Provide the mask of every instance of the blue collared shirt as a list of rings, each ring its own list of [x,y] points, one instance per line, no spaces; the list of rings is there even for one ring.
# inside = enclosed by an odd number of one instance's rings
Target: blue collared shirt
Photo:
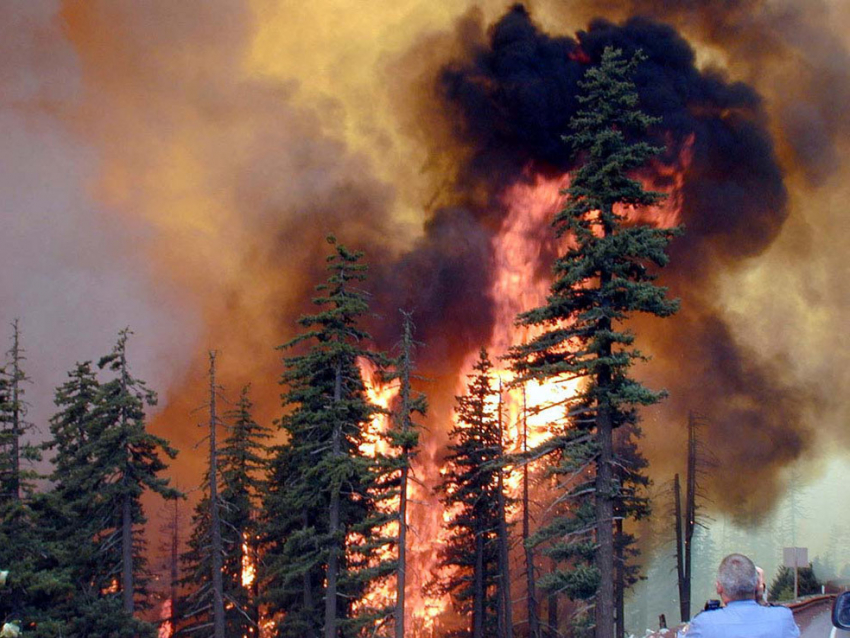
[[[686,638],[797,638],[800,634],[790,609],[780,606],[762,606],[753,600],[731,601],[721,609],[702,612],[693,618],[685,634]]]

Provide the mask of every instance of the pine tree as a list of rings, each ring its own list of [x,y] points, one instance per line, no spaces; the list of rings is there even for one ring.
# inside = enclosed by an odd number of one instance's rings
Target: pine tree
[[[470,635],[474,638],[504,635],[506,628],[499,617],[504,611],[504,590],[509,584],[500,572],[504,562],[500,556],[499,529],[504,526],[504,508],[500,507],[501,474],[503,462],[502,437],[498,408],[498,390],[493,387],[492,366],[486,351],[482,349],[467,387],[467,393],[456,398],[457,423],[449,434],[452,441],[440,490],[443,504],[452,515],[447,527],[451,534],[449,542],[441,551],[440,566],[451,570],[445,580],[436,584],[436,590],[451,596],[455,609],[471,616]]]
[[[248,565],[256,570],[258,499],[262,489],[266,463],[263,453],[264,441],[270,437],[268,428],[259,425],[253,418],[249,387],[245,386],[236,405],[225,414],[222,422],[216,415],[216,400],[219,389],[214,380],[214,357],[211,352],[209,416],[209,432],[210,449],[209,464],[204,483],[204,495],[197,505],[193,519],[193,532],[188,542],[189,548],[181,557],[186,573],[183,583],[191,589],[181,603],[186,621],[181,624],[179,635],[190,635],[211,625],[215,628],[216,599],[221,598],[222,628],[226,636],[248,636],[258,634],[257,584],[255,578],[243,583],[243,571]],[[214,425],[225,425],[227,435],[222,445],[216,442]],[[217,525],[220,537],[216,541],[214,529]],[[211,494],[218,506],[213,510]],[[216,587],[220,587],[220,595],[216,595]]]
[[[546,380],[568,378],[583,379],[584,385],[565,412],[570,431],[558,433],[560,471],[571,478],[563,485],[575,503],[571,522],[561,517],[542,536],[565,538],[550,551],[572,571],[553,575],[547,585],[564,589],[581,598],[596,597],[596,635],[601,638],[614,636],[614,510],[622,492],[615,475],[614,429],[637,420],[637,406],[652,404],[661,398],[628,376],[629,367],[643,356],[633,346],[634,336],[621,326],[635,312],[665,317],[675,312],[678,303],[666,299],[666,290],[655,285],[647,266],[667,264],[665,249],[675,231],[626,222],[628,208],[654,205],[661,195],[647,191],[629,175],[660,150],[634,138],[655,122],[639,110],[632,74],[644,57],[640,53],[625,61],[620,51],[608,47],[599,65],[589,68],[581,83],[580,109],[570,124],[570,134],[565,137],[583,163],[571,177],[566,207],[553,219],[557,237],[570,237],[564,253],[554,263],[554,278],[546,304],[518,316],[519,324],[540,329],[539,335],[512,349],[511,357],[518,384],[529,379]]]
[[[259,500],[264,488],[264,477],[267,472],[266,443],[271,437],[270,429],[254,421],[250,386],[244,386],[235,407],[224,415],[228,428],[228,434],[220,453],[222,485],[221,499],[223,504],[222,514],[224,549],[225,596],[228,606],[226,617],[228,636],[246,636],[257,635],[259,622],[258,601],[259,594],[256,573],[258,558],[258,520]]]
[[[98,497],[101,504],[101,531],[98,536],[103,553],[120,546],[120,563],[116,565],[110,561],[106,563],[120,578],[119,584],[124,613],[133,616],[135,608],[135,597],[137,593],[144,595],[144,583],[145,561],[139,527],[146,522],[140,501],[143,491],[148,490],[168,499],[180,497],[179,492],[168,485],[169,479],[159,476],[167,467],[161,455],[173,459],[177,453],[164,439],[147,432],[145,407],[156,405],[156,395],[140,380],[131,375],[126,353],[127,341],[131,333],[123,329],[112,352],[100,360],[98,365],[115,373],[115,378],[101,384],[98,402],[93,416],[95,421],[91,438],[94,467],[102,479]]]
[[[264,589],[271,612],[283,614],[277,636],[305,638],[370,635],[393,609],[374,609],[361,600],[365,591],[373,582],[394,575],[395,563],[378,558],[378,551],[396,540],[379,533],[391,517],[379,510],[377,490],[384,476],[379,463],[361,450],[365,431],[378,408],[368,401],[358,362],[359,357],[383,364],[383,358],[365,348],[370,336],[357,325],[368,309],[367,296],[356,284],[365,279],[365,266],[360,263],[361,253],[350,251],[329,237],[335,251],[328,259],[329,278],[318,287],[314,302],[321,310],[298,320],[304,332],[281,348],[296,353],[286,358],[282,380],[285,414],[279,423],[289,440],[274,451],[270,480],[264,499]]]
[[[113,519],[103,495],[113,477],[112,470],[100,464],[98,435],[102,430],[98,415],[105,395],[90,362],[78,363],[68,375],[68,380],[56,390],[55,401],[58,410],[50,421],[50,437],[43,449],[53,451],[52,489],[33,498],[32,508],[34,516],[33,537],[39,541],[39,572],[45,584],[40,588],[43,594],[40,600],[33,599],[33,591],[40,589],[31,585],[27,588],[27,601],[39,610],[29,612],[27,619],[33,621],[36,636],[107,636],[118,638],[155,635],[152,625],[134,618],[123,610],[117,580],[120,570],[120,544],[107,542],[111,535],[103,529]]]

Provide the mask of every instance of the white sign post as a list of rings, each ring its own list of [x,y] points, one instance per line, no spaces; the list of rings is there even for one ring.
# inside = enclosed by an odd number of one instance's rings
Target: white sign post
[[[799,594],[798,581],[798,567],[808,565],[808,559],[807,548],[795,547],[783,548],[783,563],[785,567],[794,568],[794,599],[798,598]]]

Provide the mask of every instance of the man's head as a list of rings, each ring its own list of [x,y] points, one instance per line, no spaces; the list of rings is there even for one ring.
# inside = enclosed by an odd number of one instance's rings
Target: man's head
[[[753,600],[757,588],[758,578],[756,567],[750,559],[741,554],[730,554],[723,559],[718,570],[717,583],[717,591],[724,603],[739,600]]]

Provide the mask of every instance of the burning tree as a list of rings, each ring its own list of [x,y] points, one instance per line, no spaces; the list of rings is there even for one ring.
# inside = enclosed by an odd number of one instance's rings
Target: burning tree
[[[676,312],[678,303],[666,298],[666,289],[656,286],[648,265],[663,266],[668,262],[665,250],[675,231],[627,223],[629,209],[656,204],[662,196],[645,188],[629,175],[661,150],[635,138],[655,122],[637,107],[638,96],[631,78],[643,56],[637,53],[629,60],[622,59],[622,52],[608,47],[599,65],[588,70],[581,84],[580,109],[570,123],[570,134],[565,137],[584,164],[571,176],[566,207],[556,215],[553,223],[558,237],[567,236],[566,251],[554,262],[554,278],[546,305],[520,314],[517,322],[540,330],[536,337],[512,348],[510,356],[519,381],[577,378],[585,381],[577,395],[567,403],[565,414],[570,428],[553,440],[560,459],[552,470],[562,475],[567,511],[538,533],[537,540],[550,539],[548,554],[565,563],[564,568],[542,579],[541,586],[580,598],[596,598],[596,637],[609,638],[614,635],[615,579],[614,519],[629,512],[616,513],[624,492],[617,476],[613,430],[638,421],[637,406],[653,404],[661,398],[628,376],[629,367],[643,356],[633,347],[634,335],[621,326],[632,314],[640,312],[664,317]]]
[[[393,540],[378,532],[392,516],[378,508],[384,472],[379,461],[363,452],[364,436],[372,418],[380,409],[368,400],[358,361],[363,358],[382,366],[384,358],[364,347],[370,336],[357,325],[368,309],[366,294],[355,285],[365,279],[365,266],[359,262],[363,254],[350,251],[329,237],[335,251],[328,259],[329,278],[316,288],[320,294],[313,302],[323,310],[298,320],[306,331],[282,347],[289,350],[308,343],[308,349],[285,359],[283,402],[288,411],[279,422],[289,439],[275,450],[263,510],[265,600],[272,615],[281,615],[277,636],[297,638],[337,638],[340,632],[358,636],[367,627],[371,636],[378,624],[392,612],[391,608],[374,609],[362,599],[367,587],[394,574],[395,562],[381,558]]]
[[[495,636],[502,638],[509,633],[505,603],[509,599],[509,580],[502,550],[502,536],[505,526],[504,491],[500,477],[503,471],[503,456],[501,422],[499,415],[498,390],[493,388],[492,365],[486,352],[482,349],[464,396],[457,397],[457,424],[449,434],[453,442],[449,447],[446,470],[439,488],[450,517],[447,527],[451,535],[441,554],[440,567],[448,568],[446,578],[436,584],[437,590],[451,595],[456,609],[471,616],[471,637]]]
[[[185,620],[178,633],[184,636],[215,624],[216,588],[220,587],[223,627],[225,636],[244,636],[258,635],[257,586],[256,578],[257,518],[258,503],[263,484],[266,462],[262,452],[264,441],[270,437],[268,429],[255,421],[252,415],[253,405],[246,385],[234,407],[225,414],[224,423],[227,428],[227,435],[222,445],[211,445],[210,469],[204,495],[196,508],[188,550],[181,558],[188,573],[182,582],[192,589],[182,602]],[[219,389],[211,382],[211,423],[222,424],[214,414],[213,396]],[[215,462],[217,482],[214,491],[212,483],[213,455]],[[219,529],[219,539],[213,538],[216,523]],[[211,504],[212,493],[217,503],[215,511]],[[221,576],[221,583],[215,578],[216,572]]]
[[[388,433],[389,444],[397,450],[397,455],[387,458],[391,491],[398,491],[398,559],[396,583],[396,597],[394,638],[405,638],[405,590],[406,586],[408,498],[411,464],[419,444],[419,424],[414,421],[416,415],[423,416],[427,413],[427,401],[424,395],[413,391],[412,384],[414,373],[414,355],[416,344],[413,338],[413,324],[411,314],[403,311],[403,331],[400,347],[401,352],[394,362],[393,371],[387,374],[388,380],[397,379],[399,383],[399,406],[395,412],[393,426]],[[397,473],[397,487],[393,476]]]

